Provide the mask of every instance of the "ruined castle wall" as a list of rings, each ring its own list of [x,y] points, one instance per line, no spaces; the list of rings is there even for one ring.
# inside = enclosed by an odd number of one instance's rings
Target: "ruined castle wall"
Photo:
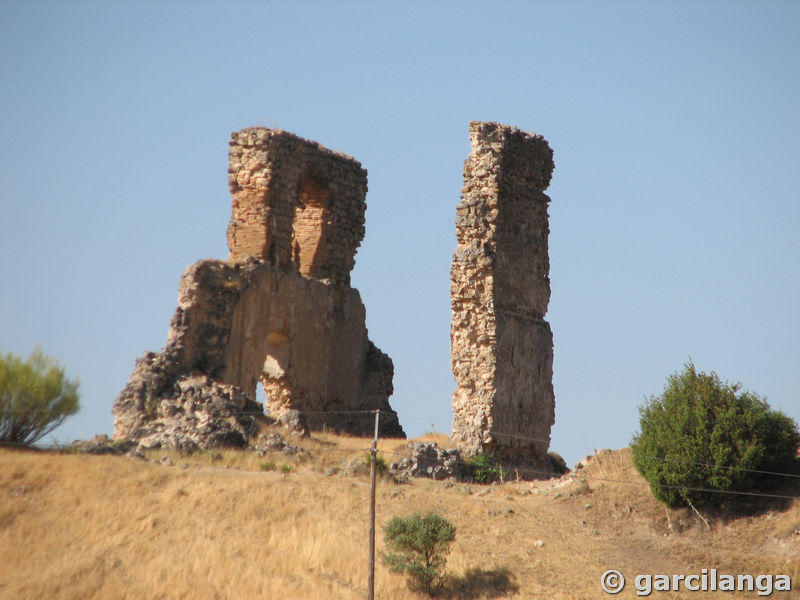
[[[202,261],[186,269],[180,284],[178,306],[171,322],[167,343],[162,353],[148,353],[138,362],[128,383],[114,404],[115,436],[154,440],[178,447],[226,442],[246,443],[255,417],[263,414],[254,401],[259,381],[266,391],[268,416],[278,419],[290,410],[300,411],[307,426],[364,435],[372,435],[375,408],[390,414],[381,419],[382,436],[405,437],[387,398],[392,394],[393,362],[368,339],[364,306],[357,291],[349,286],[355,255],[364,234],[366,171],[354,159],[283,131],[252,128],[232,133],[228,172],[233,214],[227,232],[230,261]]]
[[[549,276],[547,196],[543,192],[548,187],[553,167],[552,152],[543,138],[495,123],[470,123],[471,154],[465,162],[462,200],[457,209],[456,226],[457,243],[451,270],[451,362],[457,386],[453,396],[453,438],[467,452],[489,451],[510,462],[543,463],[554,418],[554,397],[552,385],[553,342],[549,324],[544,320],[550,296]]]
[[[348,287],[335,288],[292,274],[265,269],[265,276],[259,276],[242,295],[233,313],[231,337],[243,343],[229,345],[227,356],[228,367],[222,375],[223,381],[240,384],[246,391],[255,391],[256,382],[287,388],[289,395],[268,393],[267,408],[271,415],[279,416],[288,409],[304,411],[319,411],[357,408],[354,404],[362,395],[365,377],[365,363],[368,347],[364,307],[356,290]]]
[[[233,201],[232,215],[228,230],[228,243],[231,262],[238,263],[253,257],[266,260],[281,268],[292,266],[305,276],[317,279],[328,279],[335,283],[349,283],[350,273],[355,263],[355,253],[364,235],[367,183],[366,171],[349,156],[326,149],[318,144],[281,131],[262,128],[250,128],[234,133],[230,142],[228,178]]]
[[[266,409],[271,418],[278,419],[289,409],[310,413],[303,418],[310,428],[325,427],[355,434],[371,434],[375,418],[369,414],[348,414],[347,411],[368,411],[378,409],[391,414],[388,398],[392,391],[393,366],[391,359],[369,342],[365,325],[365,310],[357,290],[344,286],[337,288],[261,263],[234,265],[223,261],[205,260],[186,269],[180,284],[179,305],[172,320],[167,344],[162,353],[152,355],[154,368],[144,365],[119,396],[115,405],[115,435],[125,437],[144,421],[140,414],[148,403],[156,405],[181,395],[180,387],[187,378],[201,374],[216,383],[238,390],[247,398],[254,399],[258,382],[263,383],[268,396]],[[398,421],[383,418],[381,435],[396,437],[404,435]]]

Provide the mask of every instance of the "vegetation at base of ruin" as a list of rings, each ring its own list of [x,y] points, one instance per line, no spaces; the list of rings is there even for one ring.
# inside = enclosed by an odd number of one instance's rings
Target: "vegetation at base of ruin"
[[[366,597],[370,480],[351,468],[360,464],[373,439],[312,432],[308,438],[295,437],[274,426],[263,434],[281,433],[289,444],[301,447],[308,454],[287,456],[283,451],[258,452],[223,448],[189,453],[163,449],[144,450],[144,459],[127,456],[0,448],[0,600],[113,598],[117,600],[162,599],[268,598],[360,600]],[[800,479],[789,478],[786,488],[774,493],[795,498],[753,498],[754,508],[743,515],[724,506],[705,513],[713,519],[710,533],[690,508],[670,509],[655,499],[632,464],[630,450],[602,450],[582,462],[583,467],[560,479],[534,481],[507,480],[492,486],[412,478],[402,485],[380,477],[376,485],[376,551],[386,550],[382,537],[383,526],[395,515],[442,513],[458,530],[447,561],[448,577],[438,597],[458,600],[546,598],[556,600],[599,597],[599,576],[612,565],[626,575],[638,573],[697,573],[702,566],[729,573],[785,573],[800,582]],[[405,576],[393,573],[378,559],[375,569],[375,598],[417,600],[421,595],[408,589]],[[378,449],[390,464],[410,455],[406,440],[380,439]],[[259,470],[264,461],[292,465],[292,475]],[[415,439],[451,448],[445,436],[432,434]],[[702,597],[726,599],[730,593],[708,593]]]
[[[494,482],[504,480],[508,477],[509,473],[507,469],[502,468],[491,453],[480,453],[469,458],[468,462],[473,479],[478,483],[485,484]]]
[[[552,472],[556,474],[562,474],[568,472],[569,468],[564,458],[558,453],[553,451],[549,451],[547,455],[549,467]]]
[[[724,491],[767,493],[781,477],[762,472],[798,473],[797,454],[800,438],[795,422],[783,413],[771,410],[766,401],[753,392],[741,391],[741,383],[731,384],[720,380],[716,373],[698,372],[693,363],[687,362],[682,371],[669,376],[663,394],[651,397],[640,409],[640,432],[634,436],[631,447],[634,465],[649,483],[654,497],[671,507],[694,506],[712,507],[737,501],[734,495],[718,493]]]
[[[376,454],[376,471],[379,473],[384,473],[388,472],[388,465],[384,456],[380,454]],[[364,464],[367,470],[371,469],[371,465],[372,459],[371,452],[366,452],[364,456]]]
[[[0,443],[29,445],[34,443],[55,429],[68,417],[79,411],[79,380],[67,378],[65,370],[56,360],[46,355],[37,347],[26,361],[12,353],[0,356]]]
[[[410,589],[423,592],[430,596],[436,595],[445,581],[445,567],[451,544],[455,538],[456,529],[448,520],[436,513],[430,513],[424,516],[415,513],[405,518],[394,516],[384,527],[384,540],[388,551],[381,552],[381,559],[393,573],[405,574]]]
[[[159,410],[161,402],[161,398],[155,395],[148,395],[144,402],[144,410],[146,415],[150,418],[155,418],[159,416]]]

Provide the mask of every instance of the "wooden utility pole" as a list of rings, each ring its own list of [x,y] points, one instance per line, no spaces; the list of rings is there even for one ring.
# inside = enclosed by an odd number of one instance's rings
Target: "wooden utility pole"
[[[368,600],[374,600],[374,568],[375,546],[375,507],[376,485],[376,461],[380,411],[376,408],[375,413],[375,424],[374,437],[371,449],[370,473],[371,483],[370,508],[369,543],[368,591]]]

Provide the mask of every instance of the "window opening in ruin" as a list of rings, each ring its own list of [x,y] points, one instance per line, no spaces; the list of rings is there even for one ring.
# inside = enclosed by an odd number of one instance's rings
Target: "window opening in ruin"
[[[330,215],[329,192],[321,182],[313,177],[309,177],[304,180],[299,192],[298,203],[295,209],[292,237],[292,249],[293,259],[297,266],[300,273],[307,277],[319,277],[318,271],[324,254]]]
[[[270,377],[278,379],[283,377],[288,366],[289,356],[289,339],[285,334],[275,331],[269,334],[267,340],[267,354],[264,366],[264,374]]]

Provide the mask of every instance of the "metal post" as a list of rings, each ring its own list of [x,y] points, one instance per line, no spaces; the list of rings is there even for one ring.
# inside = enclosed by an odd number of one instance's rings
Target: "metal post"
[[[370,474],[371,482],[370,511],[369,540],[369,557],[368,580],[368,600],[374,600],[374,566],[375,544],[375,507],[376,485],[376,461],[380,411],[375,409],[375,426],[374,437],[371,449]]]

